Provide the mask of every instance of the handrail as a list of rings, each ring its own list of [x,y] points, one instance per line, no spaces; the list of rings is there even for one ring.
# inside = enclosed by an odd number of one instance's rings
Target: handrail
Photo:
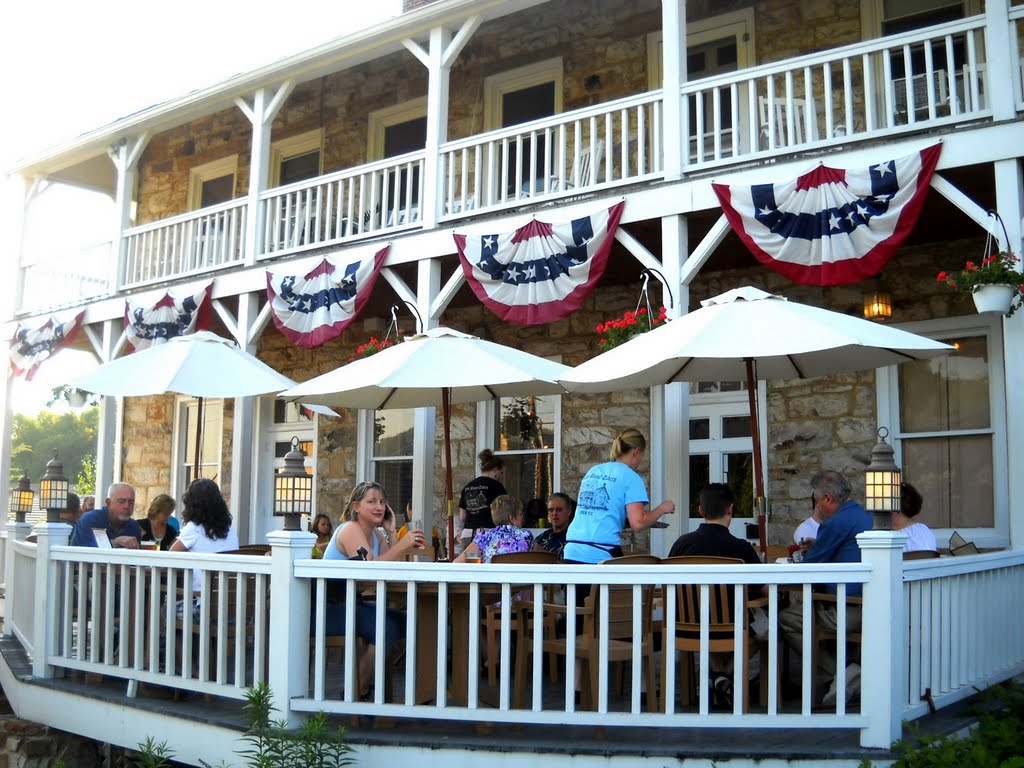
[[[127,237],[187,222],[195,219],[212,216],[247,206],[247,198],[241,197],[217,204],[208,206],[202,208],[133,227],[124,230],[124,236]]]

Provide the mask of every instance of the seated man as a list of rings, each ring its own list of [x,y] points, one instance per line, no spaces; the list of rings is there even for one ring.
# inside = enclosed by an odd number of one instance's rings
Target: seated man
[[[93,529],[105,529],[112,547],[138,549],[143,534],[137,522],[132,518],[135,502],[135,492],[132,486],[126,483],[113,483],[108,490],[105,506],[86,513],[80,517],[74,527],[70,540],[70,545],[75,546],[98,547]]]
[[[699,512],[704,521],[696,530],[679,537],[671,548],[669,556],[693,556],[737,558],[748,564],[762,564],[753,547],[747,540],[736,537],[730,533],[729,528],[734,512],[734,496],[730,487],[722,483],[711,483],[700,491]],[[732,655],[728,653],[714,653],[711,658],[712,674],[714,678],[714,700],[717,705],[732,706]],[[751,630],[759,637],[767,629],[767,620],[761,609],[751,616]],[[756,596],[764,590],[763,586],[751,585],[747,595]]]
[[[534,551],[546,551],[561,555],[566,542],[566,533],[575,513],[575,501],[565,493],[557,492],[552,494],[547,504],[547,517],[550,527],[538,536],[533,545]]]
[[[829,470],[818,473],[811,480],[812,492],[816,510],[824,520],[818,531],[818,536],[803,557],[803,563],[848,563],[861,561],[859,546],[856,541],[857,534],[873,529],[872,516],[857,502],[851,498],[852,489],[848,480],[838,472]],[[802,601],[799,595],[794,594],[789,606],[779,613],[779,622],[785,641],[798,652],[802,653],[803,612]],[[817,606],[815,620],[834,631],[838,626],[837,618],[838,608],[836,604],[823,603]],[[828,650],[822,649],[818,654],[818,666],[832,682],[832,698],[835,694],[836,657]],[[862,614],[860,606],[848,605],[846,613],[846,627],[848,633],[858,633],[861,629]],[[861,597],[862,584],[849,584],[845,593],[850,597]],[[859,675],[859,664],[850,664],[846,672],[848,680]],[[836,595],[836,584],[827,584],[824,591]],[[853,696],[855,686],[851,685],[846,689],[848,697]],[[829,695],[824,702],[829,704]]]

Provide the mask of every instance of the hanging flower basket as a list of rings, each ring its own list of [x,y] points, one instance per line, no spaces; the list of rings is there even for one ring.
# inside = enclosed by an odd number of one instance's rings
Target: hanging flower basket
[[[600,336],[598,343],[601,351],[606,351],[624,343],[634,336],[649,331],[667,321],[667,311],[665,307],[660,307],[657,314],[649,313],[646,307],[642,307],[635,311],[627,311],[621,316],[597,325],[595,329]]]
[[[1011,285],[978,285],[972,290],[972,295],[976,308],[979,313],[995,312],[1009,316],[1015,308],[1013,306],[1014,297],[1018,289]]]
[[[357,347],[354,355],[349,357],[348,362],[352,362],[358,359],[369,357],[387,348],[403,342],[405,338],[399,330],[394,338],[389,336],[382,340],[372,337],[365,343]]]

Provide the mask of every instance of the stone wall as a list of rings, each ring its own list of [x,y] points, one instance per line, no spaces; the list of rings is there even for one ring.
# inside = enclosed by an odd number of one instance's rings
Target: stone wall
[[[0,716],[2,727],[0,731],[0,768],[96,768],[104,764],[99,743],[36,723],[19,719],[10,714]]]

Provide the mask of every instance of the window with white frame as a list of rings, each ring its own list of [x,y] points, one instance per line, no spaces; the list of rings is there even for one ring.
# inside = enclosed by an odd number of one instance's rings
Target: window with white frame
[[[270,172],[269,182],[271,187],[281,186],[316,177],[322,174],[322,158],[323,128],[310,131],[273,142],[271,147]]]
[[[749,518],[753,516],[754,495],[752,450],[753,446],[749,402],[745,383],[738,381],[693,382],[690,387],[689,416],[689,477],[690,489],[689,514],[691,518],[699,518],[699,493],[709,483],[724,483],[730,486],[735,497],[734,518]]]
[[[547,396],[509,397],[501,398],[493,405],[495,444],[494,453],[505,461],[503,483],[508,493],[522,501],[526,512],[527,525],[535,525],[537,518],[546,516],[546,502],[551,493],[559,490],[560,476],[558,464],[558,437],[561,431],[560,418],[561,397],[555,395]]]
[[[1000,319],[980,315],[924,322],[900,327],[949,343],[956,348],[950,355],[925,361],[915,361],[878,371],[879,425],[888,427],[904,480],[913,484],[924,497],[924,507],[917,520],[937,529],[971,531],[974,540],[994,544],[1008,536],[1008,522],[1005,518],[1007,469],[1001,327]]]
[[[414,409],[393,409],[368,412],[371,423],[370,478],[381,484],[386,490],[390,505],[398,514],[404,514],[407,505],[412,499],[413,469]]]
[[[176,478],[175,487],[179,499],[192,480],[201,477],[212,479],[218,483],[222,483],[221,465],[223,430],[223,400],[208,399],[202,400],[202,428],[196,431],[200,416],[200,402],[196,399],[182,399],[177,402],[176,419]]]
[[[189,183],[187,197],[187,206],[190,211],[229,201],[234,198],[235,188],[238,166],[238,155],[232,155],[215,161],[193,167],[189,172]]]

